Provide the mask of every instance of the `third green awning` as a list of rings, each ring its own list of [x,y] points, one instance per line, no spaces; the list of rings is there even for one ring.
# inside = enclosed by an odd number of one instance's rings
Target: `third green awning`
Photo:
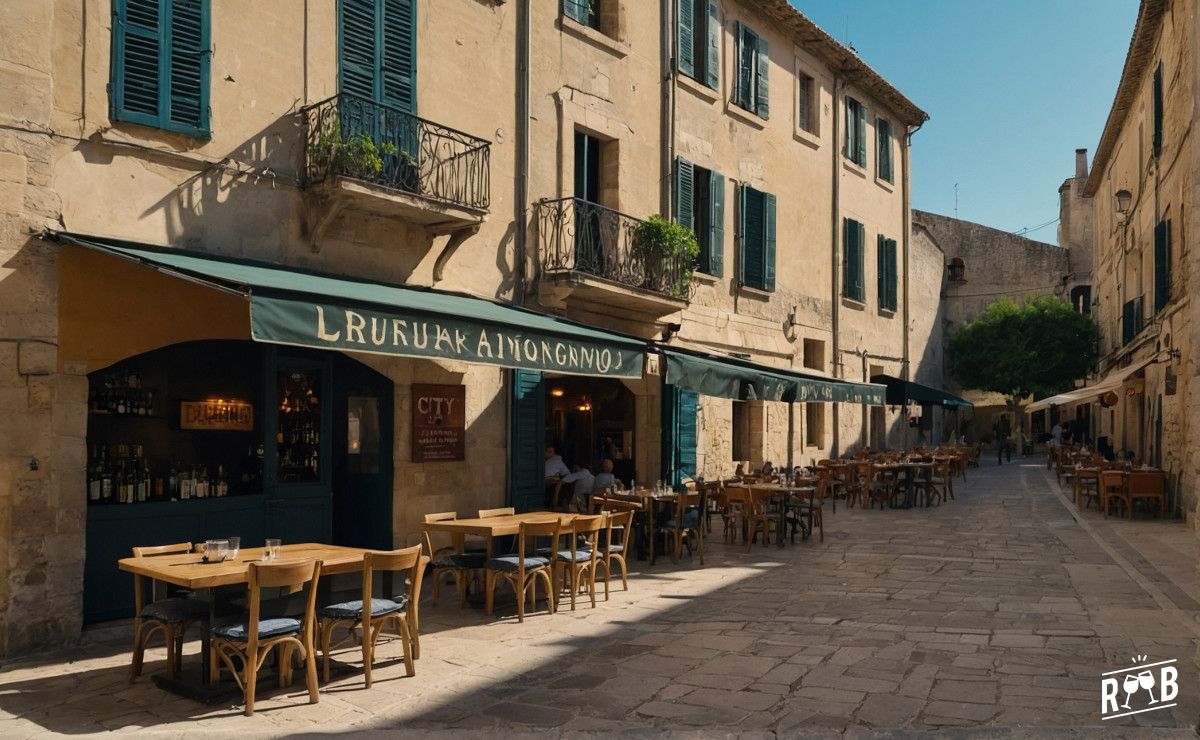
[[[932,387],[884,374],[878,374],[871,377],[872,382],[886,386],[886,402],[891,405],[903,405],[911,401],[921,404],[936,404],[945,407],[969,407],[974,405],[960,397]]]
[[[771,367],[736,358],[672,349],[662,348],[666,363],[666,382],[704,395],[739,400],[759,400],[793,402],[841,402],[858,404],[881,405],[885,403],[884,386],[838,380]]]

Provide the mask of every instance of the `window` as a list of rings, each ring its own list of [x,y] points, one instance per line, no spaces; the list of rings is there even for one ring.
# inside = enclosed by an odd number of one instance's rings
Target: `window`
[[[679,0],[679,14],[677,26],[677,50],[676,63],[679,72],[715,89],[719,86],[720,63],[719,56],[721,29],[717,0]]]
[[[361,98],[412,113],[416,113],[415,62],[415,0],[340,0],[339,5],[339,92]],[[417,141],[407,141],[415,136],[415,132],[382,130],[379,124],[369,121],[374,117],[367,110],[364,121],[345,121],[343,125],[373,134],[377,139],[398,138],[395,142],[404,151],[417,152]],[[389,128],[411,128],[397,126],[393,122]],[[389,117],[378,114],[384,121]]]
[[[820,448],[824,446],[823,440],[824,436],[824,415],[825,405],[821,403],[805,403],[805,446]]]
[[[736,44],[736,75],[733,102],[739,106],[766,120],[769,116],[768,91],[768,43],[744,25],[738,22]]]
[[[750,434],[750,410],[748,402],[734,400],[732,404],[732,460],[737,461],[747,460],[751,457],[749,440]]]
[[[600,30],[600,8],[601,0],[563,0],[563,11],[566,16],[586,26]]]
[[[1070,295],[1072,306],[1076,312],[1086,315],[1090,315],[1091,297],[1091,285],[1080,285],[1072,288]]]
[[[1138,297],[1125,303],[1123,307],[1122,323],[1123,345],[1128,344],[1133,341],[1141,330],[1143,319],[1143,297]]]
[[[797,125],[799,129],[812,134],[817,134],[818,111],[816,107],[817,99],[816,83],[813,77],[803,72],[797,71]]]
[[[897,307],[897,271],[896,240],[888,239],[881,234],[877,238],[877,283],[879,307],[884,310],[895,311]]]
[[[844,219],[843,238],[843,296],[859,302],[865,302],[864,271],[864,258],[865,228],[860,222],[852,219]]]
[[[113,14],[110,115],[115,119],[203,137],[209,136],[210,22],[210,2],[205,0],[113,0]]]
[[[893,152],[892,131],[890,121],[883,118],[877,118],[876,122],[877,142],[877,176],[888,183],[894,183],[893,164]]]
[[[954,257],[950,262],[948,266],[950,282],[965,282],[965,263],[960,257]]]
[[[844,156],[862,167],[866,167],[866,149],[865,110],[862,103],[852,98],[846,97],[846,123]]]
[[[776,200],[774,195],[762,192],[743,184],[739,189],[739,223],[741,274],[739,279],[742,285],[768,291],[775,291],[776,215]]]
[[[825,344],[824,340],[810,339],[803,340],[803,364],[805,368],[823,372],[825,369]]]
[[[1163,133],[1163,89],[1162,66],[1160,61],[1153,72],[1152,110],[1153,120],[1153,131],[1152,148],[1154,156],[1157,157],[1161,154]]]
[[[696,166],[684,159],[678,158],[676,166],[676,221],[694,231],[700,248],[696,267],[698,271],[717,277],[723,276],[724,205],[725,178],[719,173]]]
[[[1156,225],[1154,235],[1154,302],[1155,314],[1167,306],[1170,301],[1170,273],[1171,253],[1170,220],[1162,220]]]

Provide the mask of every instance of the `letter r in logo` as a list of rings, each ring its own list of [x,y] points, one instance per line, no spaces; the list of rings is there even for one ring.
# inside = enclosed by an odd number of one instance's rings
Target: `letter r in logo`
[[[1102,699],[1101,714],[1118,711],[1119,707],[1117,699],[1119,688],[1117,679],[1113,678],[1104,678],[1102,681]]]

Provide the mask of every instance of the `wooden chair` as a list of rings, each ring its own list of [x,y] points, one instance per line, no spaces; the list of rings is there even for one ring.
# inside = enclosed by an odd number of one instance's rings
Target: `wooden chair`
[[[1100,475],[1100,502],[1104,517],[1108,517],[1110,506],[1113,501],[1121,502],[1125,511],[1131,516],[1131,502],[1125,474],[1120,470],[1101,470]]]
[[[809,537],[815,531],[814,527],[819,528],[821,532],[820,538],[822,542],[824,537],[823,528],[823,501],[829,486],[828,479],[818,478],[813,495],[812,500],[802,499],[792,500],[795,496],[790,496],[787,506],[793,525],[791,531],[791,541],[795,542],[795,532],[801,518],[807,519],[807,530]],[[804,487],[797,490],[801,493],[806,493],[811,489]]]
[[[403,597],[398,600],[386,597],[376,598],[374,587],[375,574],[405,573],[409,582],[414,586],[414,594],[419,597],[417,569],[422,557],[422,545],[386,552],[366,552],[363,559],[361,598],[322,607],[318,612],[318,628],[320,632],[324,682],[330,680],[330,659],[332,635],[337,626],[348,624],[350,634],[357,626],[362,628],[361,646],[366,687],[371,687],[375,648],[380,634],[389,622],[393,622],[401,638],[407,677],[415,675],[413,644],[407,608],[417,598]]]
[[[727,543],[732,544],[736,543],[739,535],[744,535],[748,550],[751,539],[750,522],[752,514],[752,501],[749,489],[741,487],[728,487],[723,491],[724,506],[722,513],[724,524],[724,538]]]
[[[700,564],[704,565],[704,537],[703,516],[707,506],[707,488],[694,493],[681,494],[676,497],[671,515],[657,528],[673,539],[674,544],[672,552],[673,562],[677,563],[682,554],[683,543],[689,535],[696,538]],[[689,542],[689,552],[691,552],[691,547]]]
[[[477,518],[484,519],[505,516],[511,516],[516,514],[515,507],[499,507],[501,508],[483,509],[478,510]],[[514,537],[509,536],[495,538],[493,545],[493,553],[498,551],[502,553],[510,551],[515,545]],[[487,556],[486,546],[485,549],[478,551],[484,553],[484,559],[486,562]]]
[[[868,483],[866,489],[866,502],[872,510],[875,503],[879,503],[882,510],[886,509],[893,501],[897,487],[897,476],[895,470],[881,467],[872,464],[867,466]]]
[[[554,594],[559,594],[566,585],[569,577],[570,589],[571,611],[576,610],[576,599],[581,587],[586,588],[590,596],[592,608],[596,606],[596,584],[597,566],[600,548],[600,533],[609,529],[608,514],[602,514],[576,517],[564,530],[564,534],[569,534],[569,546],[554,553],[554,566],[553,581],[555,585]]]
[[[1100,487],[1100,468],[1091,466],[1090,460],[1088,466],[1077,469],[1074,479],[1074,501],[1077,508],[1086,509],[1089,503],[1094,500],[1099,509]]]
[[[939,503],[948,501],[954,498],[952,472],[948,458],[940,457],[935,457],[933,461],[933,468],[929,478],[925,481],[926,493],[926,507],[930,500],[933,496],[939,497]]]
[[[307,560],[293,563],[248,563],[248,617],[240,623],[213,627],[210,648],[210,683],[219,682],[221,662],[225,665],[243,691],[247,717],[253,714],[258,671],[272,650],[278,647],[279,685],[282,689],[292,681],[292,654],[297,648],[304,663],[310,703],[317,703],[319,698],[314,646],[315,601],[321,569],[320,561]],[[261,591],[265,588],[280,588],[295,591],[304,587],[306,591],[304,615],[298,619],[290,617],[261,619]]]
[[[856,502],[860,507],[867,505],[869,494],[869,486],[873,476],[871,462],[855,462],[849,469],[849,473],[846,483],[847,508],[853,508]]]
[[[745,524],[744,532],[747,551],[750,550],[757,534],[762,532],[762,546],[768,546],[770,539],[770,533],[778,521],[777,517],[769,516],[767,509],[767,503],[769,495],[757,493],[751,489],[746,492],[746,503],[743,517]]]
[[[1132,503],[1139,499],[1155,503],[1156,518],[1161,518],[1164,512],[1166,481],[1165,474],[1158,471],[1142,471],[1136,470],[1129,473],[1127,477],[1127,491],[1130,502],[1130,518],[1132,514]]]
[[[558,547],[563,532],[562,519],[544,523],[521,522],[519,531],[515,553],[490,558],[486,564],[486,605],[485,612],[489,615],[493,613],[495,584],[501,579],[511,586],[516,597],[519,621],[523,623],[525,612],[525,599],[528,594],[532,603],[536,604],[538,578],[542,579],[546,586],[548,612],[552,615],[555,610],[555,594],[553,580],[551,576],[552,562],[549,557],[527,554],[537,537],[549,538],[553,549]]]
[[[207,604],[201,600],[168,595],[167,584],[134,574],[135,611],[134,636],[131,671],[129,679],[131,683],[141,674],[146,646],[151,636],[156,632],[162,633],[167,653],[167,672],[173,679],[179,676],[184,636],[189,626],[199,622],[208,622],[209,610]],[[147,547],[135,547],[131,550],[134,558],[190,553],[193,544],[185,542],[176,544]],[[145,580],[150,580],[151,601],[147,602]]]
[[[597,566],[603,567],[605,571],[604,578],[605,600],[609,599],[610,580],[613,562],[618,563],[620,568],[623,590],[628,591],[628,578],[626,557],[633,527],[635,508],[604,509],[608,512],[608,525],[606,535],[602,543],[602,554],[597,561]],[[626,502],[611,502],[617,504],[623,504]]]
[[[504,516],[511,516],[516,514],[515,507],[499,507],[501,508],[483,509],[478,510],[478,518],[483,519]]]
[[[844,482],[837,478],[834,469],[828,466],[818,466],[815,471],[818,479],[818,485],[819,497],[823,505],[824,500],[828,499],[832,501],[832,513],[836,514],[836,509],[838,494],[844,492],[845,486]]]
[[[424,533],[424,542],[432,562],[432,572],[433,580],[431,603],[436,605],[440,590],[440,585],[445,575],[452,576],[460,598],[460,607],[467,607],[467,594],[472,570],[482,569],[487,559],[485,551],[460,552],[454,547],[444,547],[434,550],[430,534],[426,529]],[[442,512],[424,515],[424,522],[429,523],[433,522],[452,521],[457,518],[456,512]]]

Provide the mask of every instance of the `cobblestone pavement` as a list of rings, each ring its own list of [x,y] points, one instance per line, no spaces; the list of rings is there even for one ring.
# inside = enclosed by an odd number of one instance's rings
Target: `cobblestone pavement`
[[[244,718],[236,707],[207,708],[162,692],[145,679],[126,683],[128,623],[89,632],[80,648],[9,664],[0,669],[0,737],[144,730],[176,735],[418,730],[453,735],[665,730],[696,734],[869,734],[901,728],[973,735],[1057,735],[1053,728],[1087,728],[1084,735],[1191,735],[1200,708],[1200,679],[1196,670],[1198,616],[1195,535],[1183,524],[1144,520],[1103,520],[1094,510],[1077,517],[1042,464],[1033,459],[1003,467],[987,464],[956,484],[957,500],[930,510],[845,510],[827,515],[826,540],[751,549],[723,544],[718,533],[710,540],[704,568],[691,561],[638,568],[629,592],[616,591],[609,602],[555,615],[535,614],[519,625],[509,611],[488,620],[479,609],[459,610],[452,588],[436,608],[423,604],[423,654],[411,679],[395,661],[378,669],[370,691],[356,674],[323,686],[320,704],[308,706],[301,688],[263,691],[254,718]],[[1135,654],[1180,661],[1178,706],[1102,723],[1100,715],[1100,675],[1128,664]],[[383,657],[393,661],[400,653],[395,642],[381,647]],[[162,651],[151,651],[149,669],[161,668]]]

